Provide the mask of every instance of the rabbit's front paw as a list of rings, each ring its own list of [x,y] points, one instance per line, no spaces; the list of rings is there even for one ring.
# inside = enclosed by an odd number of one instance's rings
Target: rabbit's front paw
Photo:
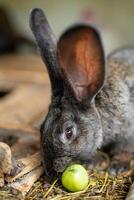
[[[133,156],[131,155],[133,154],[125,153],[121,153],[121,154],[114,156],[113,155],[109,168],[108,166],[108,171],[111,175],[115,176],[119,174],[123,173],[127,171],[131,168],[131,161]]]
[[[99,153],[98,151],[96,155],[93,156],[95,157],[91,158],[93,159],[89,161],[87,165],[88,169],[93,169],[91,170],[95,169],[99,171],[106,170],[108,168],[110,161],[109,157],[106,153],[99,151]]]
[[[119,174],[124,173],[124,172],[129,170],[130,168],[130,162],[124,162],[116,161],[112,161],[108,169],[108,172],[113,176],[115,176]]]

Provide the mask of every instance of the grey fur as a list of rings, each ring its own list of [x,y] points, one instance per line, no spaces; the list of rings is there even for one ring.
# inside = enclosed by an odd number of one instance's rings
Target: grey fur
[[[49,109],[48,113],[41,127],[41,141],[45,164],[48,172],[52,169],[58,172],[63,171],[66,166],[71,162],[91,160],[95,154],[97,149],[104,148],[114,143],[114,147],[112,150],[115,154],[120,151],[134,152],[134,100],[134,48],[122,49],[115,52],[108,57],[106,67],[107,71],[104,85],[98,93],[96,91],[96,97],[91,99],[93,101],[83,102],[78,102],[68,82],[66,75],[61,73],[59,67],[55,52],[55,44],[54,47],[54,56],[52,57],[53,47],[51,51],[47,51],[47,54],[42,53],[47,48],[46,44],[42,45],[45,41],[45,35],[52,33],[48,32],[40,33],[42,32],[36,25],[39,18],[35,18],[35,10],[39,14],[43,12],[39,9],[35,9],[31,14],[30,24],[32,24],[31,28],[35,36],[48,69],[51,81],[53,97]],[[63,131],[66,125],[75,124],[76,128],[76,136],[68,141],[64,138]],[[56,73],[56,82],[54,79],[54,73]],[[53,93],[58,88],[59,93]],[[48,38],[52,47],[51,38]],[[52,71],[52,77],[50,76]],[[40,37],[41,34],[44,36]],[[60,84],[61,90],[59,87]],[[49,58],[51,58],[51,62]]]

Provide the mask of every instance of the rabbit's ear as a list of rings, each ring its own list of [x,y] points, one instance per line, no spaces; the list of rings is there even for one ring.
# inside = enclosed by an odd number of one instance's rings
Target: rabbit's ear
[[[59,72],[57,61],[57,43],[56,38],[51,29],[46,18],[46,17],[41,9],[37,8],[36,8],[32,10],[30,16],[30,26],[33,33],[36,39],[38,45],[40,49],[42,57],[46,65],[50,78],[51,83],[52,91],[53,96],[57,96],[61,95],[62,92],[63,94],[63,87],[62,89],[63,82]]]
[[[102,46],[100,37],[98,32],[92,27],[85,25],[78,25],[74,27],[72,27],[65,32],[61,37],[58,44],[58,58],[60,66],[63,71],[66,75],[70,85],[72,88],[74,92],[75,96],[78,101],[88,100],[92,100],[92,99],[97,93],[102,86],[104,82],[105,72],[105,62],[103,48]]]

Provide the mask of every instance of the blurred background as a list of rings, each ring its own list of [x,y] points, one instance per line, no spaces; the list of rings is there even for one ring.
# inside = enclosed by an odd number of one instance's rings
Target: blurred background
[[[121,47],[128,46],[134,46],[134,28],[133,24],[134,20],[134,0],[114,0],[110,1],[106,0],[0,0],[0,98],[9,97],[9,92],[13,87],[12,92],[20,85],[24,83],[38,83],[42,84],[46,79],[49,86],[49,80],[47,76],[45,78],[43,73],[45,68],[42,62],[33,36],[31,31],[29,27],[29,15],[32,8],[38,7],[43,9],[54,32],[58,38],[63,31],[69,26],[77,22],[84,22],[93,24],[98,27],[101,33],[102,38],[106,55],[113,50]],[[35,71],[34,75],[32,74],[34,69]],[[0,101],[1,104],[1,98]]]
[[[105,48],[107,53],[111,52],[112,50],[123,46],[134,46],[134,28],[133,24],[134,18],[134,0],[114,0],[110,1],[104,0],[0,0],[0,53],[6,53],[16,51],[17,53],[28,54],[32,53],[36,51],[34,43],[33,44],[34,39],[29,28],[29,13],[32,8],[37,7],[44,9],[48,19],[55,33],[58,37],[65,28],[71,24],[79,21],[83,21],[91,23],[97,25],[101,32],[104,43]]]
[[[45,72],[45,67],[38,53],[34,38],[29,27],[29,14],[31,9],[35,7],[39,7],[43,9],[53,30],[57,37],[69,26],[77,22],[85,22],[93,24],[100,30],[104,44],[106,54],[117,48],[128,46],[134,46],[134,0],[53,0],[0,0],[0,141],[3,141],[10,145],[13,155],[22,157],[30,152],[33,153],[40,146],[39,137],[39,132],[40,126],[45,117],[50,100],[50,85],[48,76]]]

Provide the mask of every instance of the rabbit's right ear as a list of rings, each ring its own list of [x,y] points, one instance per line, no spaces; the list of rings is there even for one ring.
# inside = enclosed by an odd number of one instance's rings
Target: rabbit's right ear
[[[45,15],[41,9],[37,8],[36,8],[32,10],[30,16],[30,26],[33,33],[36,39],[38,45],[40,49],[42,57],[46,65],[49,75],[51,83],[52,91],[52,95],[58,97],[56,96],[60,97],[62,95],[63,91],[63,82],[59,72],[57,61],[57,41],[55,36],[49,25]]]
[[[68,80],[69,84],[73,90],[76,99],[80,102],[87,100],[87,101],[91,101],[95,96],[102,86],[104,82],[105,72],[105,62],[104,53],[102,45],[100,36],[97,30],[91,26],[90,26],[82,24],[71,27],[66,31],[65,31],[61,37],[58,43],[58,55],[59,63],[61,68],[65,74]]]

